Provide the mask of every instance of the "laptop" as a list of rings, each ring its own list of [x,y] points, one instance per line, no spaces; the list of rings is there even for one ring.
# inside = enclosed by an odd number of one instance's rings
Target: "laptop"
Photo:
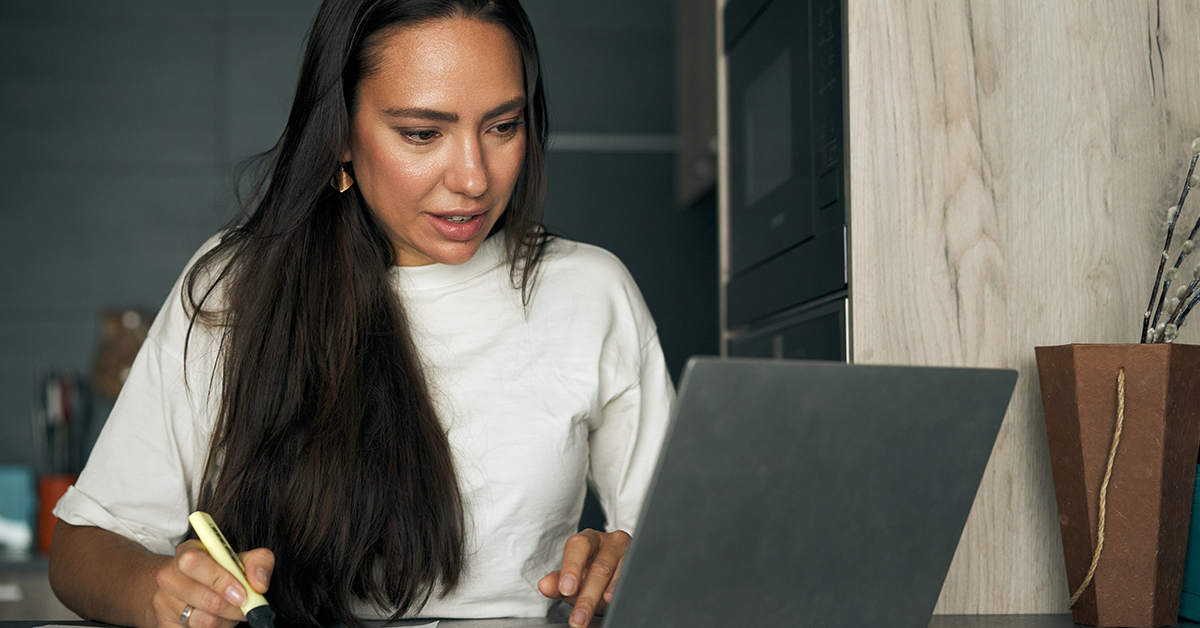
[[[858,365],[829,362],[696,357],[685,368],[668,436],[606,617],[592,621],[592,628],[721,628],[852,627],[927,628],[1015,385],[1017,371],[992,369]],[[533,628],[566,625],[565,618],[442,620],[440,628]]]
[[[1007,407],[1018,374],[1011,370],[863,365],[806,361],[694,358],[686,366],[670,430],[603,628],[844,626],[885,625],[895,628],[927,628]]]

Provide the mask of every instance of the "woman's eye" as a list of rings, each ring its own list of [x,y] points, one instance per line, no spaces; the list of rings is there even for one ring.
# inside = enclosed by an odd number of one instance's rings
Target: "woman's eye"
[[[428,143],[437,137],[437,131],[431,130],[423,130],[407,131],[408,130],[400,132],[404,137],[412,141],[419,143]]]
[[[512,121],[499,124],[494,127],[495,130],[502,135],[511,135],[515,134],[519,127],[523,125],[525,121],[518,120],[516,121]]]

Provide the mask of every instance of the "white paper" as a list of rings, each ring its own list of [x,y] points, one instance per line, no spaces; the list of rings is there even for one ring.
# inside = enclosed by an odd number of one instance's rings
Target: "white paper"
[[[405,624],[388,624],[389,628],[397,627],[410,628],[436,628],[440,622],[434,621],[430,623],[417,625]],[[78,626],[70,626],[54,624],[46,624],[48,625],[37,626],[34,628],[81,628]]]

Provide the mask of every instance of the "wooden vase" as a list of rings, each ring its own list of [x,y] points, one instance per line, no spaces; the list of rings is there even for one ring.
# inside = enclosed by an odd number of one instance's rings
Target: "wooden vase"
[[[1106,627],[1154,628],[1176,624],[1200,439],[1200,346],[1172,344],[1072,345],[1035,348],[1069,588],[1073,594],[1085,579],[1096,547],[1101,488],[1113,442],[1118,413],[1118,371],[1124,370],[1124,422],[1107,489],[1105,543],[1092,581],[1071,611],[1075,623]]]

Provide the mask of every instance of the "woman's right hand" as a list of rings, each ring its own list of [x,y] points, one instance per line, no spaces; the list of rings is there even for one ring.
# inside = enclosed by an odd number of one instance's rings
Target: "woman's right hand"
[[[229,628],[246,619],[239,607],[245,600],[246,592],[241,583],[210,556],[199,541],[190,540],[177,547],[174,558],[165,564],[156,574],[157,589],[152,597],[158,628],[176,628],[182,624],[182,613],[188,605],[193,609],[188,617],[186,628]],[[261,548],[239,554],[251,586],[261,594],[267,591],[275,560],[274,555],[270,550]]]

